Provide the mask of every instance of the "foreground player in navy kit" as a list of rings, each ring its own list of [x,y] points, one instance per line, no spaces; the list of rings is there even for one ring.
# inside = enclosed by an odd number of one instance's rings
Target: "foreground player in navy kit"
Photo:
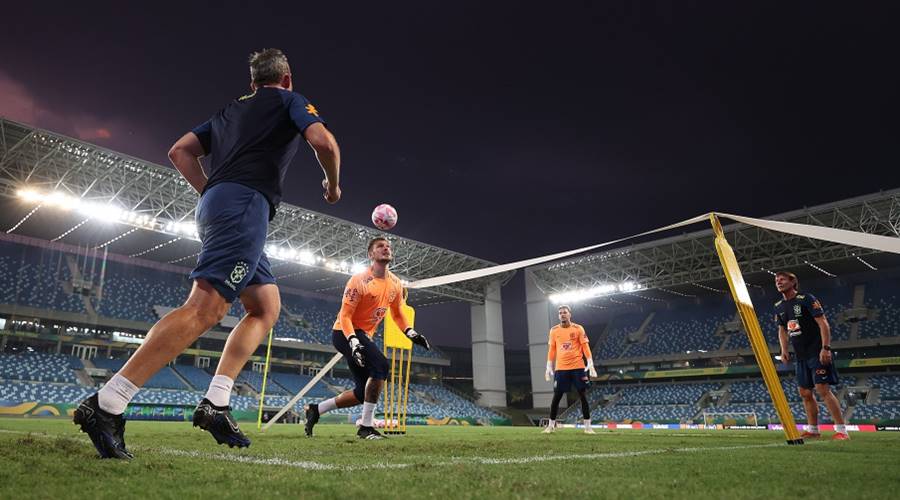
[[[195,282],[185,303],[159,320],[148,333],[141,347],[98,393],[83,401],[75,412],[74,421],[88,434],[102,458],[132,458],[124,443],[124,409],[140,388],[158,371],[224,317],[234,300],[239,297],[247,313],[229,335],[214,378],[193,416],[193,424],[210,432],[218,443],[241,447],[251,444],[230,415],[229,400],[234,380],[280,314],[280,295],[263,250],[268,226],[282,197],[282,180],[303,138],[311,145],[325,174],[324,197],[328,203],[336,203],[342,195],[339,186],[340,155],[338,145],[313,106],[304,96],[293,92],[291,71],[284,53],[276,49],[268,49],[250,56],[251,93],[230,103],[209,120],[183,136],[172,147],[168,156],[185,179],[201,196],[196,212],[196,222],[202,245],[197,265],[189,277]],[[209,156],[209,177],[205,175],[198,159]]]
[[[818,430],[818,407],[813,390],[822,398],[835,423],[834,440],[849,440],[846,430],[839,402],[829,387],[838,384],[837,372],[834,366],[830,343],[830,327],[825,317],[821,303],[810,293],[800,294],[797,277],[792,273],[783,271],[776,273],[775,284],[778,291],[783,294],[783,299],[775,304],[775,319],[778,324],[782,363],[787,364],[790,360],[790,354],[788,350],[788,338],[793,346],[796,357],[796,376],[800,394],[807,414],[809,429],[802,434],[802,438],[817,438],[821,436]]]

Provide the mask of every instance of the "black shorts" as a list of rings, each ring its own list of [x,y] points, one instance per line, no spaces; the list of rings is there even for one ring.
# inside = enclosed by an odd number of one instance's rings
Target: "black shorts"
[[[578,369],[566,370],[556,370],[554,377],[554,389],[563,392],[568,392],[573,384],[578,392],[585,389],[589,386],[590,380],[588,374],[588,372],[583,369],[579,368]]]
[[[387,359],[368,335],[363,330],[356,330],[356,336],[364,350],[365,367],[358,366],[352,356],[349,342],[341,330],[333,330],[333,345],[343,356],[353,376],[356,387],[354,391],[359,401],[363,401],[363,395],[367,381],[370,377],[375,379],[386,380],[388,376],[389,367]]]

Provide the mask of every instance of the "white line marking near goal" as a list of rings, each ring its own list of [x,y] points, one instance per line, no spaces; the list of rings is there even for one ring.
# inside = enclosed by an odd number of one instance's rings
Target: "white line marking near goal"
[[[547,455],[513,458],[469,457],[455,457],[450,460],[438,462],[428,462],[428,466],[442,466],[472,464],[487,465],[516,465],[565,460],[597,460],[658,455],[670,453],[688,453],[745,450],[750,449],[787,447],[786,443],[771,443],[767,444],[723,446],[717,447],[687,447],[584,454]],[[265,457],[241,454],[237,452],[233,454],[209,453],[167,448],[137,446],[132,449],[174,456],[245,464],[289,467],[312,471],[353,471],[377,469],[397,469],[413,467],[414,463],[372,463],[364,465],[346,465],[328,464],[310,461],[296,461],[278,457]],[[0,433],[34,436],[44,438],[66,438],[90,444],[90,440],[63,434],[50,434],[0,429]],[[822,442],[811,442],[807,444],[819,444]]]

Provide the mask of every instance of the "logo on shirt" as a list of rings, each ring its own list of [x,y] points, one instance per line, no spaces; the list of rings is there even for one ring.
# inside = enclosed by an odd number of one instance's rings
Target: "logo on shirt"
[[[355,287],[351,287],[346,289],[344,295],[350,303],[358,301],[359,293],[358,291]]]
[[[315,115],[313,116],[319,117],[319,114],[316,108],[311,104],[307,104],[306,106],[306,110],[308,114]]]
[[[236,286],[243,281],[247,274],[249,270],[249,266],[244,261],[238,261],[235,266],[231,272],[228,279],[225,281],[226,287],[227,286],[233,290],[236,290]]]
[[[386,314],[387,308],[383,307],[379,307],[381,308],[377,308],[374,312],[374,318],[378,321],[382,320],[384,318]]]
[[[799,304],[795,304],[793,307],[794,314],[795,318],[797,316],[801,316],[802,314],[802,309],[800,305]]]
[[[570,342],[565,342],[561,344],[563,350],[567,351],[572,349],[572,343]]]
[[[812,307],[814,309],[822,309],[821,303],[817,300],[813,302]]]
[[[802,333],[799,322],[793,319],[788,321],[787,325],[787,329],[789,336],[793,337],[801,335]]]

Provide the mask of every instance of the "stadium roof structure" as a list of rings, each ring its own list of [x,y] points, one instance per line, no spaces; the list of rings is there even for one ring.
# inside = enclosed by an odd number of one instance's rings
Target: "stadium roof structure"
[[[111,252],[186,267],[194,267],[200,246],[193,223],[197,194],[175,169],[158,165],[48,131],[0,118],[0,230],[37,238],[82,246],[86,249],[107,249]],[[270,222],[267,250],[280,283],[295,289],[333,296],[342,289],[349,274],[367,262],[365,243],[372,237],[382,234],[390,239],[395,250],[394,272],[409,281],[487,267],[495,264],[484,260],[405,238],[385,234],[374,229],[282,202],[274,220]],[[410,302],[418,305],[459,300],[477,304],[484,303],[486,283],[498,280],[509,281],[511,273],[410,292]]]
[[[611,291],[605,297],[632,295],[643,299],[660,301],[669,298],[714,292],[727,292],[727,284],[715,249],[713,233],[710,229],[651,241],[531,267],[526,270],[543,293],[551,295],[606,286]],[[900,256],[777,232],[743,224],[732,224],[724,227],[725,234],[735,253],[748,284],[764,282],[769,287],[772,272],[783,269],[794,270],[799,275],[808,269],[812,273],[833,277],[900,266]],[[900,188],[772,216],[767,219],[829,227],[894,237],[900,236]],[[622,283],[630,293],[622,292]]]

